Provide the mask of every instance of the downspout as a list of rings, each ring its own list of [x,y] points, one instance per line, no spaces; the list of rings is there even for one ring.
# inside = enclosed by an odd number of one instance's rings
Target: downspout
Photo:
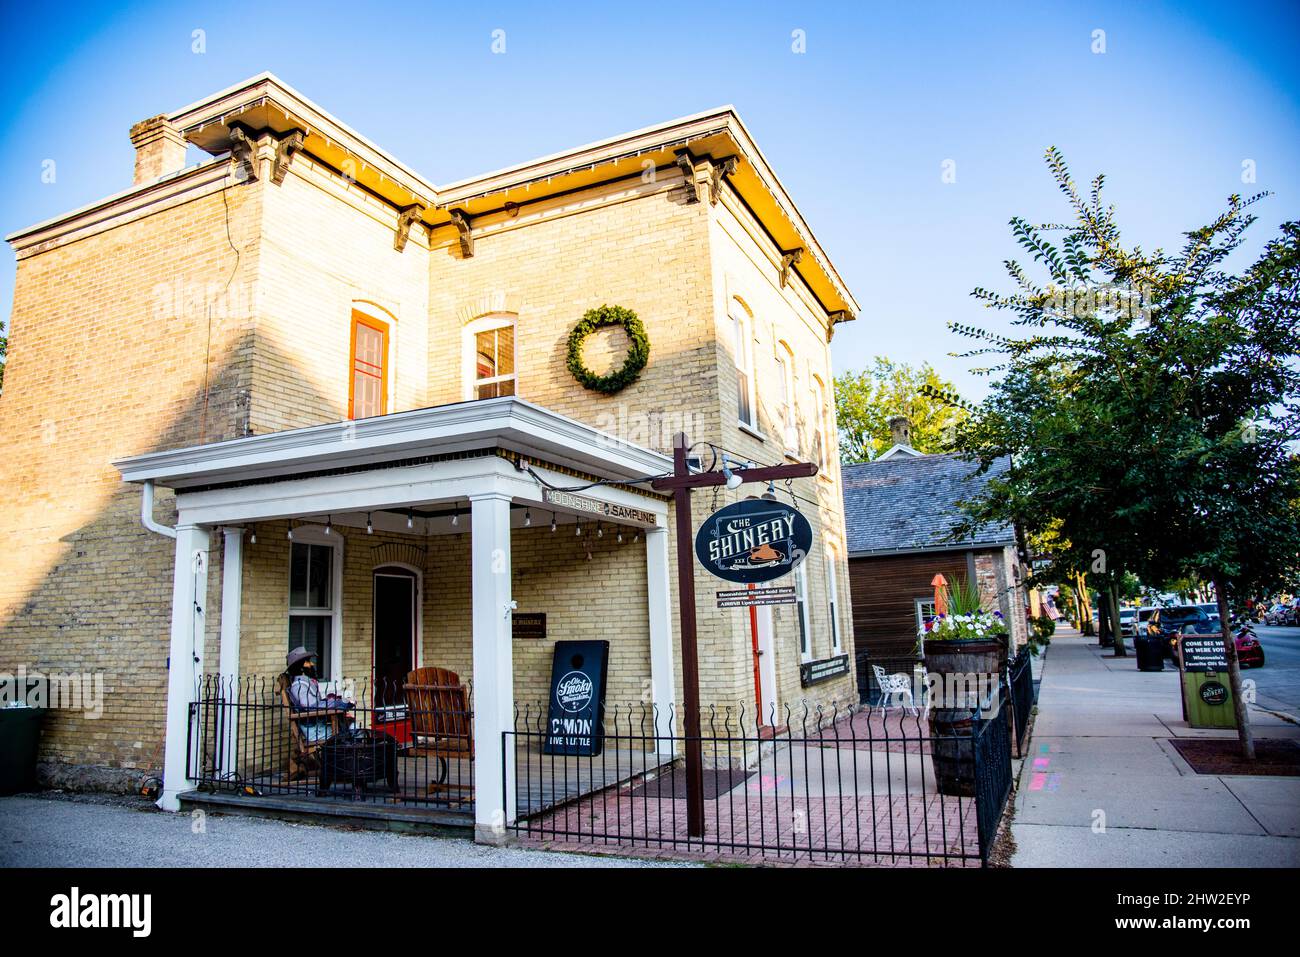
[[[178,536],[175,528],[158,523],[153,517],[154,503],[154,483],[152,479],[147,479],[143,482],[142,491],[141,519],[144,526],[149,530],[174,539]]]

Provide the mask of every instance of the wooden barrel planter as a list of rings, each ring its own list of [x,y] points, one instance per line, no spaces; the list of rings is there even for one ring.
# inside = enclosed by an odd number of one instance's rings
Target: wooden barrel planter
[[[977,690],[964,687],[952,700],[942,699],[943,707],[930,708],[931,756],[937,790],[943,795],[975,797],[974,743],[975,717],[982,705]],[[1006,646],[1000,641],[978,639],[926,643],[925,665],[927,672],[938,675],[943,682],[938,690],[948,690],[947,675],[992,675],[997,681]]]

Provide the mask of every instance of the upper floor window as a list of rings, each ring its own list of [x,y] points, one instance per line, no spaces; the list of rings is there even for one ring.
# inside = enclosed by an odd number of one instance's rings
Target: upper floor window
[[[825,469],[831,459],[833,453],[829,446],[831,431],[827,390],[822,380],[814,374],[812,378],[813,424],[813,443],[812,458],[820,469]]]
[[[516,395],[515,336],[515,322],[511,316],[491,316],[475,321],[466,327],[466,369],[467,397],[471,399],[483,399]]]
[[[751,427],[755,427],[752,364],[752,337],[749,317],[739,302],[732,302],[731,314],[734,340],[734,360],[737,374],[738,422]]]
[[[386,414],[387,409],[388,347],[389,332],[387,323],[355,310],[352,315],[350,391],[349,398],[349,418],[357,419]]]
[[[783,342],[778,342],[776,348],[778,400],[778,423],[785,449],[788,453],[794,453],[798,446],[794,378],[794,357],[788,345]]]

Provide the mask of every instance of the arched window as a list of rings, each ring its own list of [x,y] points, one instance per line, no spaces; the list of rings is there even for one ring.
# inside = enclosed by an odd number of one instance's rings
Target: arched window
[[[467,399],[482,399],[517,395],[515,317],[510,314],[497,314],[480,318],[466,325],[464,336],[464,369],[465,395]]]
[[[831,437],[829,400],[826,387],[820,377],[813,375],[811,388],[813,407],[812,417],[813,429],[813,441],[812,458],[821,470],[826,468],[835,453],[830,446]]]
[[[752,326],[749,314],[739,300],[733,299],[730,305],[730,315],[733,328],[733,338],[734,360],[737,376],[738,423],[756,429],[755,413],[754,386],[752,370]]]
[[[778,391],[777,425],[781,435],[784,448],[788,454],[797,455],[798,441],[794,378],[794,359],[791,348],[782,340],[776,346],[777,379]]]
[[[349,396],[349,419],[358,419],[385,414],[387,410],[388,380],[389,324],[369,313],[353,308],[351,335]]]

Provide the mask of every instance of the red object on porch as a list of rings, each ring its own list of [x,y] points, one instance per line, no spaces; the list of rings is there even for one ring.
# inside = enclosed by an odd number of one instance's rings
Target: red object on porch
[[[403,708],[398,715],[392,717],[376,712],[374,719],[374,730],[387,734],[393,737],[401,748],[410,745],[412,741],[410,719]]]

